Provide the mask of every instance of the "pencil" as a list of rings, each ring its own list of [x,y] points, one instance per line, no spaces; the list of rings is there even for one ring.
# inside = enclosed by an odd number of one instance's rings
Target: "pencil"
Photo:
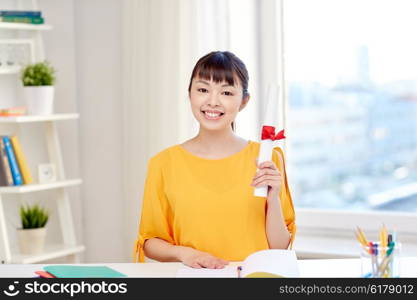
[[[365,236],[364,232],[358,227],[357,226],[357,230],[359,235],[361,239],[365,245],[368,245],[369,243]]]
[[[238,266],[237,269],[238,278],[241,278],[241,274],[242,268],[241,266]]]
[[[381,250],[384,256],[385,252],[386,254],[387,248],[386,250],[387,244],[387,230],[385,226],[385,224],[384,223],[380,231],[380,240]]]

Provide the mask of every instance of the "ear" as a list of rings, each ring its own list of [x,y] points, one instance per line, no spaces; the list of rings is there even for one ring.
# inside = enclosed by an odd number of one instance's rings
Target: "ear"
[[[250,97],[249,93],[245,98],[243,98],[242,102],[239,109],[239,112],[246,106],[249,101]]]

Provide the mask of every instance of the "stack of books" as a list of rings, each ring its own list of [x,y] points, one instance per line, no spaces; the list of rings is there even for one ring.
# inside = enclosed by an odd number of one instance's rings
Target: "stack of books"
[[[0,10],[0,21],[3,22],[21,23],[34,24],[44,24],[44,19],[42,16],[41,11],[11,10]]]
[[[0,136],[0,186],[18,186],[24,184],[30,184],[33,180],[25,157],[22,150],[19,140],[17,136]]]
[[[13,107],[11,108],[4,108],[0,109],[0,117],[5,117],[18,116],[22,116],[26,114],[26,107]]]

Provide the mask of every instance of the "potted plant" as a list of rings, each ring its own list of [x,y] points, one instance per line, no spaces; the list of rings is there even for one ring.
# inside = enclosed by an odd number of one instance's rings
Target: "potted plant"
[[[20,216],[22,224],[22,228],[17,229],[18,235],[19,246],[22,254],[38,254],[43,252],[45,242],[46,230],[45,226],[48,222],[49,214],[46,210],[42,208],[37,204],[31,206],[27,205],[26,207],[22,205],[20,208]]]
[[[23,87],[23,94],[27,107],[28,114],[33,115],[47,115],[53,113],[54,85],[55,79],[55,71],[47,61],[27,65],[23,68],[21,76]]]

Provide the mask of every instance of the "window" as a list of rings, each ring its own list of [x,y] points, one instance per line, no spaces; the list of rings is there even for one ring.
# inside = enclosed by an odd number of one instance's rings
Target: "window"
[[[284,4],[285,74],[288,101],[287,126],[290,137],[287,141],[287,164],[292,193],[298,207],[358,211],[384,211],[417,212],[417,71],[417,41],[413,38],[417,20],[414,16],[417,6],[416,1],[326,0],[286,0]]]

